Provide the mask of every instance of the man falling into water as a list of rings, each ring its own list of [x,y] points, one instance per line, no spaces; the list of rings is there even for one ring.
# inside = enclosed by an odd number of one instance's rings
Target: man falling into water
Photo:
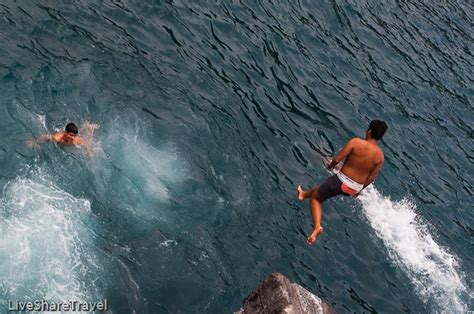
[[[321,205],[324,201],[337,195],[341,195],[357,197],[361,191],[374,181],[382,166],[384,161],[384,155],[377,142],[382,138],[388,128],[387,124],[383,121],[377,120],[372,120],[367,130],[365,139],[355,138],[349,140],[343,148],[327,166],[331,170],[335,168],[341,161],[345,159],[342,169],[336,174],[330,177],[322,184],[305,192],[301,186],[297,186],[298,195],[298,199],[302,201],[307,198],[310,198],[310,206],[313,223],[313,229],[307,239],[307,244],[313,244],[318,236],[324,231],[321,225],[321,218],[322,210]]]
[[[79,131],[78,127],[73,123],[68,123],[66,126],[64,131],[60,131],[53,134],[44,134],[37,138],[28,140],[28,145],[31,147],[37,147],[43,142],[48,141],[54,141],[60,145],[71,146],[75,146],[83,148],[89,156],[93,156],[93,152],[91,146],[95,130],[99,127],[98,125],[93,123],[85,122],[81,127],[81,133],[85,133],[82,137],[78,135]]]

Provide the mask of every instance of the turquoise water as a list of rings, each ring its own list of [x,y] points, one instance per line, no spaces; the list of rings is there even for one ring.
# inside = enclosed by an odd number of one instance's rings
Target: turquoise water
[[[97,301],[106,297],[113,313],[227,313],[239,309],[243,298],[268,274],[277,270],[318,295],[340,312],[423,312],[472,310],[473,164],[473,7],[467,2],[291,1],[216,1],[115,1],[106,2],[12,1],[0,3],[0,80],[0,308],[7,311],[7,300]],[[304,243],[312,225],[307,203],[297,202],[295,186],[318,184],[329,175],[320,161],[320,155],[334,155],[351,136],[363,136],[369,121],[375,117],[387,121],[390,129],[381,143],[387,159],[375,186],[358,199],[334,198],[323,205],[324,234],[312,248]],[[61,128],[69,121],[99,123],[92,159],[75,149],[46,144],[33,151],[25,143],[28,138]]]

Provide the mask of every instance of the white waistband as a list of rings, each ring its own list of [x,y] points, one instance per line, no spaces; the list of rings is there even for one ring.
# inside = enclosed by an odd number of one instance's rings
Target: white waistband
[[[363,188],[363,184],[361,184],[353,180],[340,171],[340,172],[337,173],[338,178],[344,183],[351,188],[359,192]]]

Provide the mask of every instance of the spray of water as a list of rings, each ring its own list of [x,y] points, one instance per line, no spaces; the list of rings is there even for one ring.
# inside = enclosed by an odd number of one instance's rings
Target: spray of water
[[[462,311],[467,309],[460,296],[466,293],[466,287],[455,256],[435,242],[426,224],[422,223],[416,213],[416,205],[407,200],[395,202],[382,195],[373,187],[369,187],[359,198],[362,203],[364,213],[378,237],[382,240],[389,253],[391,260],[409,277],[417,292],[424,302],[430,305],[434,303],[439,309],[453,311]]]
[[[167,215],[163,211],[164,205],[169,203],[171,196],[170,187],[174,188],[187,178],[187,169],[176,148],[169,145],[158,148],[151,145],[138,135],[138,131],[124,123],[117,121],[107,127],[107,133],[100,134],[100,149],[95,157],[90,160],[89,165],[95,177],[95,185],[98,190],[104,191],[104,195],[116,202],[118,206],[127,208],[137,215],[145,217],[157,217],[162,218]],[[117,125],[124,126],[120,129],[116,129]]]

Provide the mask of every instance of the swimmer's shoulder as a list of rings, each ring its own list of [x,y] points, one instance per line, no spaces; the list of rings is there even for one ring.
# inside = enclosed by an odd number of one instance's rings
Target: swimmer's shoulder
[[[381,148],[379,146],[378,155],[378,161],[381,163],[383,163],[385,158],[384,155],[384,154]]]
[[[349,140],[349,144],[354,148],[357,148],[362,147],[366,145],[366,141],[364,139],[356,137],[353,138]]]
[[[384,162],[384,154],[381,148],[377,144],[374,148],[374,159],[375,163],[379,164]]]
[[[54,133],[51,137],[51,139],[58,143],[61,143],[62,142],[63,132],[58,132]]]

